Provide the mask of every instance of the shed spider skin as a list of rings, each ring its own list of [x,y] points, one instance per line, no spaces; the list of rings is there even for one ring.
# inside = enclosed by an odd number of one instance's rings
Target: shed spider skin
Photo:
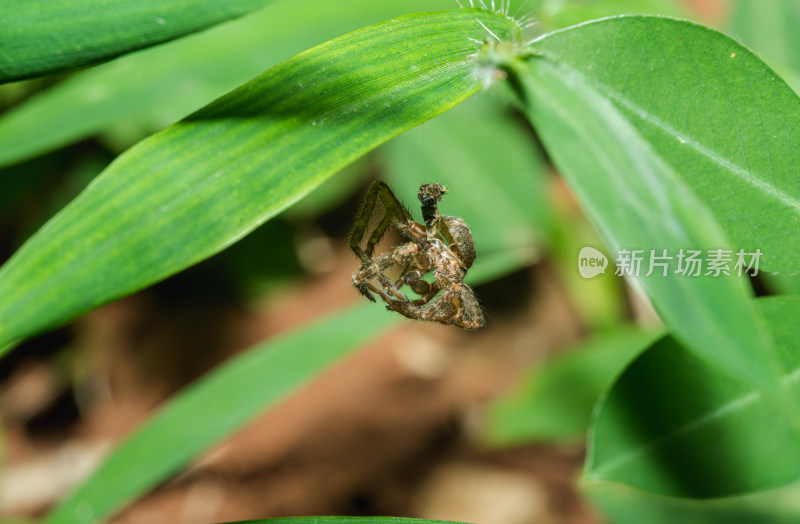
[[[438,183],[421,185],[418,193],[424,224],[416,222],[384,182],[376,180],[369,189],[356,219],[350,239],[349,245],[361,262],[359,269],[354,272],[352,279],[357,291],[375,303],[374,294],[381,297],[389,309],[409,318],[436,322],[472,330],[484,326],[484,316],[474,291],[462,281],[476,258],[476,252],[470,229],[464,221],[457,217],[440,215],[438,205],[447,189]],[[378,257],[373,256],[375,248],[392,223],[409,241]],[[361,249],[368,225],[379,199],[386,213],[368,236],[365,249]],[[384,273],[394,266],[404,267],[397,281],[393,282]],[[422,298],[411,301],[400,289],[406,284]],[[432,284],[423,280],[423,276],[432,271],[434,276]]]

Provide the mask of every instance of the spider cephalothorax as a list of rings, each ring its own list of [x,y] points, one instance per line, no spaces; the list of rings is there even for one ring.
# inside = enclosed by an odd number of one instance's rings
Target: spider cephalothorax
[[[477,329],[484,325],[483,314],[473,290],[463,282],[467,270],[472,266],[476,253],[470,229],[461,218],[439,215],[438,204],[447,190],[439,184],[427,184],[420,186],[418,197],[421,203],[424,225],[415,221],[385,183],[377,180],[370,188],[356,220],[350,240],[350,246],[361,261],[361,266],[353,275],[353,282],[360,293],[374,302],[373,293],[379,295],[386,303],[388,308],[410,318],[437,322],[469,329]],[[372,257],[375,247],[392,223],[409,241],[378,257]],[[386,212],[368,238],[365,250],[360,246],[379,198]],[[394,283],[384,273],[394,265],[404,268]],[[422,298],[410,300],[400,289],[406,284]],[[423,280],[423,275],[433,271],[433,283]]]

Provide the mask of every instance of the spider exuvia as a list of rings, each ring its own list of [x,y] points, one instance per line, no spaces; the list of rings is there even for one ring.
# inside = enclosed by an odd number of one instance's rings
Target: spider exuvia
[[[438,203],[447,190],[438,183],[421,185],[418,195],[421,205],[424,225],[414,221],[408,210],[403,206],[384,182],[376,181],[371,186],[356,219],[349,245],[362,262],[360,268],[354,272],[352,279],[359,292],[371,301],[375,301],[373,293],[379,295],[390,309],[412,319],[426,320],[473,330],[484,326],[484,316],[473,290],[463,282],[467,270],[472,266],[476,253],[470,229],[462,219],[439,214]],[[375,247],[392,223],[409,241],[378,257],[372,257]],[[367,228],[379,199],[386,212],[367,239],[366,250],[361,247]],[[385,271],[396,265],[404,268],[394,283],[386,276]],[[422,298],[410,300],[400,289],[406,284]],[[433,283],[423,280],[423,276],[433,270]]]

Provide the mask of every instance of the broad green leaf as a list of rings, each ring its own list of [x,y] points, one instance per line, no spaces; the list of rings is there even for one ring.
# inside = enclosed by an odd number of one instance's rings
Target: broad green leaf
[[[14,163],[111,128],[115,135],[140,135],[164,128],[283,60],[295,54],[343,34],[405,13],[454,7],[451,0],[405,0],[388,3],[369,0],[308,0],[301,2],[280,2],[243,18],[169,43],[138,52],[76,74],[50,89],[36,95],[0,117],[0,166]]]
[[[616,483],[599,482],[583,485],[581,492],[597,506],[608,521],[617,524],[755,524],[794,524],[800,521],[800,509],[797,502],[800,491],[800,485],[795,484],[784,488],[742,496],[708,500],[695,500],[666,497],[647,493]]]
[[[10,0],[0,4],[0,18],[3,22],[2,42],[0,46],[0,83],[53,73],[94,63],[128,52],[169,40],[244,14],[267,4],[270,0],[242,0],[234,2],[215,0],[62,0],[47,2],[20,0]]]
[[[779,271],[800,271],[800,242],[794,232],[800,223],[800,187],[796,158],[800,143],[800,98],[756,56],[737,42],[711,29],[684,21],[646,16],[628,16],[596,21],[546,35],[532,44],[533,48],[575,75],[614,103],[655,151],[674,169],[712,211],[735,247],[762,251],[761,268]]]
[[[458,215],[465,219],[471,230],[480,255],[475,262],[478,272],[486,254],[499,251],[517,251],[530,262],[537,260],[539,247],[546,240],[550,223],[550,208],[546,184],[547,168],[542,157],[532,146],[531,136],[517,122],[503,115],[504,106],[489,97],[474,97],[453,110],[398,137],[385,145],[382,150],[387,166],[385,177],[398,194],[415,196],[421,184],[435,182],[445,185],[449,190],[441,205],[442,214]],[[413,211],[418,217],[419,204],[410,199],[405,202],[414,207]]]
[[[293,332],[265,342],[237,356],[182,392],[161,409],[154,417],[119,446],[90,478],[55,509],[44,521],[48,524],[88,524],[103,520],[180,469],[196,456],[249,421],[259,413],[289,395],[330,364],[340,359],[400,318],[373,304],[362,304]]]
[[[508,395],[499,399],[489,408],[485,440],[492,446],[504,446],[543,440],[575,440],[584,438],[593,408],[600,396],[627,365],[655,339],[655,333],[629,327],[619,327],[606,333],[597,334],[583,343],[526,374],[519,385]]]
[[[727,245],[727,240],[708,210],[617,109],[573,71],[543,57],[530,57],[526,60],[514,59],[506,66],[518,96],[556,166],[570,185],[587,215],[603,237],[614,260],[623,249],[672,255],[665,270],[657,267],[649,277],[646,263],[633,275],[635,284],[645,291],[661,316],[677,337],[704,358],[741,378],[768,388],[774,387],[776,358],[770,352],[758,313],[752,305],[747,277],[702,275],[698,277],[675,274],[680,249],[720,249]],[[608,275],[597,278],[615,278]]]
[[[333,173],[386,140],[456,105],[482,87],[471,59],[479,46],[470,39],[484,39],[487,29],[514,39],[519,29],[513,21],[500,13],[476,9],[458,9],[450,11],[406,16],[360,30],[310,50],[274,68],[179,123],[147,139],[120,156],[85,191],[39,231],[0,270],[0,347],[63,322],[92,308],[143,287],[218,252],[311,191]]]
[[[701,498],[729,496],[779,486],[800,479],[800,443],[795,430],[781,411],[758,390],[721,372],[671,338],[664,338],[647,350],[619,378],[598,408],[591,432],[585,474],[587,481],[616,481],[662,495]],[[800,297],[774,297],[758,301],[775,339],[784,372],[779,385],[792,398],[800,398],[800,354],[797,350],[800,330],[796,320],[800,314]]]

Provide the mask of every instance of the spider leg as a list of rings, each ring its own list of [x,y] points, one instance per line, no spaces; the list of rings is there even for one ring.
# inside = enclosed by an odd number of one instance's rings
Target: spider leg
[[[376,228],[370,236],[368,240],[365,252],[367,257],[371,258],[374,252],[375,247],[388,229],[391,224],[392,217],[388,212],[381,220]]]
[[[440,285],[436,282],[430,283],[422,279],[423,272],[418,269],[408,272],[402,277],[402,282],[409,285],[412,290],[419,295],[421,295],[420,299],[413,301],[414,305],[422,305],[426,304],[436,296],[441,289]]]
[[[407,243],[396,248],[390,252],[375,259],[368,259],[352,276],[353,283],[360,293],[375,302],[370,292],[374,292],[380,295],[386,302],[395,301],[406,302],[410,300],[385,276],[384,271],[395,265],[404,263],[410,266],[414,263],[414,257],[419,251],[419,246],[414,243]],[[372,280],[377,280],[383,289],[382,293],[377,291],[376,287],[368,282]],[[383,292],[393,295],[394,299]]]
[[[453,283],[452,287],[448,288],[435,300],[426,305],[419,305],[413,302],[406,302],[392,301],[388,307],[409,318],[436,322],[448,325],[454,325],[466,329],[473,330],[482,327],[485,323],[483,313],[471,288],[464,283]]]
[[[393,219],[397,222],[401,230],[409,229],[414,222],[410,214],[384,182],[376,181],[370,187],[355,222],[349,241],[350,247],[363,264],[369,262],[375,246],[388,229]],[[368,240],[367,250],[362,250],[361,243],[374,211],[379,198],[387,214],[383,218]]]
[[[391,297],[385,294],[383,290],[368,282],[361,282],[359,283],[355,283],[357,290],[364,296],[372,302],[376,302],[376,300],[371,293],[375,293],[381,296],[386,300],[387,299],[391,300]]]
[[[458,322],[456,325],[463,328],[473,330],[484,326],[485,322],[484,315],[476,296],[473,290],[465,284],[461,284],[458,298],[460,309],[457,316]]]
[[[399,288],[406,283],[405,277],[410,271],[416,267],[413,262],[409,262],[404,268],[395,282],[394,285]]]

